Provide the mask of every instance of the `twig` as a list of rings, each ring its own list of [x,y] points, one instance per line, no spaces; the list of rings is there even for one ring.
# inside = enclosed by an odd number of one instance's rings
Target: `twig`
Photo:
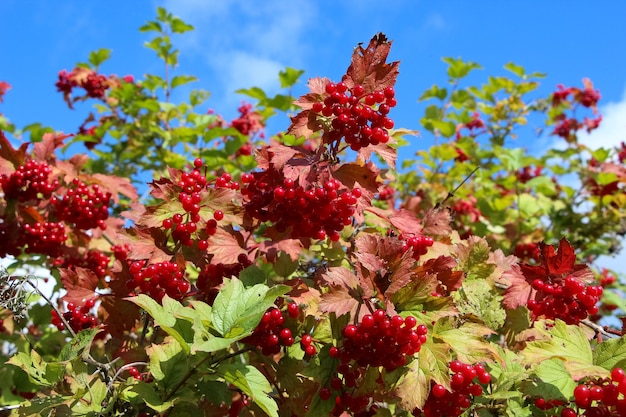
[[[479,168],[480,167],[475,167],[470,174],[468,174],[458,186],[448,193],[448,194],[444,199],[443,201],[436,203],[435,207],[434,208],[435,210],[439,208],[445,204],[450,198],[454,197],[454,194],[473,176]]]
[[[594,323],[588,319],[585,319],[580,322],[581,323],[592,329],[598,333],[604,336],[612,338],[619,337],[617,334],[612,333],[603,327],[595,323]]]

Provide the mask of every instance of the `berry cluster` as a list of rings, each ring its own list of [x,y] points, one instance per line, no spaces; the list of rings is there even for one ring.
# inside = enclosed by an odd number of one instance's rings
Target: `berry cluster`
[[[282,346],[291,346],[294,342],[294,338],[290,329],[284,326],[285,322],[285,317],[283,311],[275,307],[270,307],[263,315],[260,322],[254,330],[253,333],[242,340],[245,343],[255,346],[260,349],[262,354],[268,356],[276,354],[280,352]],[[288,307],[287,312],[290,317],[297,318],[299,314],[299,310],[297,309],[297,304],[292,303],[296,308]]]
[[[73,303],[67,303],[66,313],[62,313],[65,320],[71,327],[74,332],[78,332],[85,329],[98,327],[98,320],[90,311],[95,305],[95,299],[90,299],[85,302],[83,306],[78,306]],[[51,310],[51,324],[57,327],[60,332],[66,329],[65,325],[58,315],[56,310]]]
[[[335,179],[327,181],[321,186],[305,189],[290,179],[283,179],[272,170],[242,175],[242,181],[245,185],[241,192],[248,200],[245,206],[246,213],[253,218],[263,221],[271,221],[278,232],[289,232],[291,238],[299,238],[324,239],[328,236],[331,240],[336,241],[340,238],[339,232],[347,225],[352,224],[352,217],[356,210],[357,201],[362,194],[360,188],[355,188],[350,191],[340,189],[341,183]]]
[[[621,416],[626,415],[626,374],[622,368],[613,368],[609,378],[597,378],[578,385],[574,390],[573,395],[573,399],[570,403],[560,400],[547,400],[543,398],[538,398],[534,400],[534,405],[538,408],[545,411],[554,409],[563,406],[559,413],[557,410],[552,417],[600,417]]]
[[[532,242],[530,243],[520,243],[515,246],[514,251],[514,255],[524,261],[533,261],[539,264],[540,260],[541,254],[539,247],[537,243]]]
[[[388,372],[406,364],[406,356],[411,356],[420,351],[422,345],[426,340],[427,328],[424,324],[417,325],[417,320],[412,316],[402,317],[397,315],[390,318],[383,309],[379,309],[370,314],[365,315],[357,325],[349,324],[342,329],[343,345],[340,351],[340,357],[343,363],[354,362],[361,367],[371,366],[376,367],[383,366]]]
[[[87,230],[98,227],[102,229],[106,229],[105,221],[109,216],[109,206],[112,194],[109,192],[105,192],[96,184],[89,186],[78,179],[74,179],[71,185],[75,188],[68,189],[63,197],[59,197],[53,196],[50,201],[54,208],[54,213],[58,219],[74,225],[74,228],[81,230]]]
[[[352,150],[357,151],[364,147],[381,143],[387,143],[389,139],[388,129],[393,129],[394,121],[387,116],[391,108],[396,106],[395,91],[391,86],[374,92],[370,94],[365,94],[365,88],[361,85],[356,85],[350,88],[343,82],[336,83],[328,82],[325,87],[326,97],[323,102],[317,102],[313,104],[312,111],[328,118],[332,117],[328,134],[329,143],[337,143],[343,138]]]
[[[206,265],[199,274],[195,285],[204,296],[205,301],[209,304],[212,305],[218,293],[224,277],[238,277],[240,272],[252,264],[252,263],[246,255],[240,253],[237,263],[229,264],[218,263]]]
[[[56,83],[57,91],[64,93],[64,95],[69,95],[74,87],[81,87],[85,89],[87,97],[96,98],[103,98],[107,89],[110,87],[110,79],[101,74],[98,74],[92,70],[85,68],[76,68],[69,72],[69,73],[65,70],[60,71],[58,75],[58,79]]]
[[[535,298],[528,301],[528,308],[535,319],[541,316],[550,319],[560,319],[564,321],[568,324],[577,324],[582,320],[586,319],[589,315],[595,315],[598,311],[597,303],[601,297],[603,292],[602,286],[586,286],[573,276],[569,276],[559,283],[550,283],[536,278],[532,283],[532,288],[536,291]]]
[[[417,417],[438,417],[442,416],[451,417],[457,417],[464,413],[465,410],[471,406],[473,398],[482,395],[483,391],[481,384],[488,384],[491,380],[491,376],[482,364],[465,364],[455,360],[450,363],[451,379],[451,391],[445,387],[432,381],[430,392],[423,409],[413,409],[412,414]]]
[[[98,250],[89,250],[86,254],[81,257],[67,254],[54,260],[52,264],[56,267],[66,268],[73,267],[79,267],[91,270],[97,277],[101,279],[105,277],[107,273],[110,261],[110,257],[106,255]]]
[[[14,172],[9,175],[4,174],[0,176],[0,183],[6,199],[17,199],[22,202],[33,200],[40,198],[50,198],[54,190],[58,188],[59,184],[58,180],[49,181],[49,177],[52,172],[52,170],[48,164],[44,162],[39,162],[32,160],[28,160],[25,164],[18,167]]]
[[[419,258],[427,253],[429,247],[430,247],[435,243],[432,237],[420,235],[416,235],[418,236],[413,236],[404,240],[402,249],[405,251],[409,250],[411,247],[413,251],[413,257],[415,260],[419,260]]]
[[[182,189],[178,196],[178,199],[182,205],[185,214],[177,213],[162,221],[162,227],[166,229],[171,229],[172,238],[175,242],[179,242],[185,246],[193,246],[195,242],[199,250],[206,250],[208,247],[208,241],[204,238],[200,236],[201,232],[206,232],[207,237],[215,234],[217,229],[217,222],[224,218],[224,213],[220,210],[216,210],[213,214],[213,218],[206,220],[206,224],[203,230],[198,229],[198,225],[201,220],[200,211],[203,198],[201,193],[208,188],[208,182],[205,176],[201,171],[204,162],[198,157],[194,162],[194,169],[189,172],[184,172],[178,182],[178,184]],[[235,190],[239,189],[239,184],[232,181],[231,174],[224,173],[215,180],[215,188],[229,188]],[[196,238],[191,237],[196,233]]]
[[[166,294],[170,297],[179,300],[183,298],[188,292],[190,288],[189,282],[185,279],[183,270],[175,263],[168,261],[147,265],[145,261],[134,261],[129,265],[129,270],[133,277],[127,284],[128,289],[135,290],[138,288],[141,293],[147,294],[154,299],[160,302]]]
[[[23,226],[23,233],[20,237],[17,246],[26,247],[26,253],[39,253],[46,254],[50,256],[54,256],[59,253],[64,243],[67,239],[64,225],[59,222],[38,222],[33,224],[27,224]]]
[[[579,104],[586,108],[591,108],[595,114],[597,110],[597,103],[601,97],[599,91],[594,89],[590,80],[584,79],[585,88],[570,87],[566,88],[562,85],[557,86],[558,90],[553,93],[552,100],[552,107],[561,109],[570,108],[575,111]],[[594,118],[585,117],[581,123],[574,117],[568,117],[564,112],[560,112],[553,117],[556,124],[553,134],[562,137],[569,142],[575,141],[576,137],[577,131],[585,127],[588,133],[599,127],[602,120],[601,114]],[[571,102],[569,96],[572,96]]]
[[[351,411],[355,415],[363,417],[375,415],[378,408],[376,404],[372,402],[372,395],[362,392],[359,394],[353,393],[359,384],[359,380],[364,375],[363,368],[353,363],[342,362],[337,368],[337,374],[330,379],[329,386],[322,387],[319,392],[320,399],[325,401],[334,396],[335,405],[331,413],[332,416],[340,416],[347,411]],[[331,347],[329,356],[339,359],[343,356],[341,352],[337,347]]]

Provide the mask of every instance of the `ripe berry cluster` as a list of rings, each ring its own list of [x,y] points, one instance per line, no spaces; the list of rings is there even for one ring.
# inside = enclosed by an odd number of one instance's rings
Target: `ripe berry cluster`
[[[351,224],[357,201],[362,194],[360,188],[355,188],[350,191],[340,189],[342,184],[336,179],[326,181],[323,186],[314,187],[307,189],[297,185],[293,180],[284,178],[271,170],[242,175],[242,181],[245,185],[241,192],[249,200],[245,204],[246,213],[257,220],[273,222],[276,230],[281,233],[288,231],[291,238],[299,238],[324,239],[328,236],[331,240],[336,241],[340,238],[339,232],[347,225]]]
[[[481,384],[488,384],[491,380],[491,376],[482,364],[476,364],[472,365],[463,363],[455,360],[450,363],[451,379],[451,391],[444,386],[431,381],[431,389],[423,409],[413,409],[412,414],[417,417],[438,417],[442,416],[451,417],[459,417],[465,410],[471,406],[473,398],[482,395],[483,391]]]
[[[365,417],[375,415],[378,408],[376,404],[372,402],[372,395],[361,392],[357,394],[353,392],[359,383],[359,379],[364,375],[363,369],[355,363],[342,362],[337,368],[337,374],[330,379],[329,386],[322,387],[319,392],[320,399],[324,401],[330,399],[334,394],[335,405],[331,413],[332,416],[341,416],[345,412],[350,411],[354,415]],[[330,352],[330,356],[334,358],[341,359],[342,353],[337,347],[331,347]]]
[[[378,309],[372,314],[365,315],[357,325],[349,324],[342,329],[343,345],[338,353],[343,364],[352,361],[362,368],[370,366],[377,367],[383,366],[388,372],[406,364],[406,356],[411,356],[420,351],[422,345],[426,340],[427,328],[424,324],[418,325],[415,317],[411,316],[404,318],[397,315],[390,318],[383,309]]]
[[[208,304],[212,305],[218,293],[224,277],[238,277],[241,271],[251,265],[252,263],[246,255],[240,253],[237,263],[229,264],[218,263],[216,264],[207,264],[199,274],[195,285],[198,289],[198,291],[204,295],[204,299]]]
[[[603,290],[602,286],[586,286],[580,281],[573,276],[569,276],[559,283],[552,283],[546,282],[540,279],[535,279],[532,283],[532,287],[536,291],[535,298],[528,301],[528,308],[535,319],[541,316],[550,319],[560,319],[564,321],[568,324],[577,324],[582,320],[586,319],[589,315],[595,315],[598,311],[597,303],[602,296]]]
[[[280,352],[282,346],[291,346],[294,342],[294,338],[290,329],[284,326],[285,322],[285,317],[283,311],[275,307],[270,307],[264,314],[260,322],[254,330],[252,334],[242,340],[245,343],[255,346],[260,349],[262,354],[268,356],[276,354]],[[299,314],[299,310],[297,308],[297,304],[291,303],[296,307],[288,307],[287,312],[290,318],[297,318]]]
[[[95,305],[95,299],[90,299],[85,302],[83,306],[78,306],[73,303],[67,303],[67,311],[63,313],[63,317],[71,327],[74,332],[78,332],[85,329],[98,327],[98,320],[90,311]],[[63,323],[58,315],[56,310],[51,310],[51,324],[57,327],[59,331],[65,330],[65,324]]]
[[[67,190],[66,194],[62,197],[53,196],[50,201],[54,208],[54,213],[58,219],[74,225],[74,228],[81,230],[86,230],[98,227],[102,229],[106,228],[104,221],[109,217],[109,206],[112,194],[109,192],[103,192],[97,184],[89,186],[77,179],[73,179],[72,184],[73,188]]]
[[[129,270],[133,277],[133,280],[128,281],[127,285],[132,291],[137,289],[142,293],[147,294],[154,299],[160,302],[166,294],[170,297],[179,300],[183,298],[188,292],[190,288],[189,282],[185,279],[183,270],[181,270],[177,264],[169,261],[147,265],[145,261],[135,261],[130,264]]]
[[[582,416],[592,417],[593,416],[601,416],[626,415],[626,373],[621,367],[612,369],[610,378],[593,381],[579,385],[574,390],[574,402],[579,409],[584,410]],[[569,413],[572,416],[576,415]]]
[[[201,171],[204,162],[198,157],[194,162],[194,169],[189,172],[184,172],[177,184],[183,188],[177,197],[186,213],[185,214],[177,213],[162,221],[162,227],[166,229],[171,229],[172,238],[175,242],[179,242],[185,246],[192,246],[195,242],[199,250],[206,250],[208,247],[208,242],[203,234],[205,231],[207,236],[211,236],[215,234],[217,230],[217,222],[224,218],[224,213],[220,210],[216,210],[213,214],[213,218],[206,220],[206,226],[201,230],[197,227],[201,220],[200,212],[202,199],[202,191],[206,190],[208,186],[208,182],[205,176]],[[222,188],[239,189],[239,184],[232,181],[231,174],[224,173],[215,180],[215,188]],[[195,239],[191,236],[195,234]]]
[[[54,190],[58,188],[59,184],[58,180],[49,181],[49,176],[53,171],[47,163],[30,160],[18,167],[14,172],[9,175],[4,174],[0,176],[0,183],[6,199],[17,199],[22,202],[44,198],[50,198]]]
[[[413,257],[415,260],[419,260],[419,258],[427,253],[429,247],[431,247],[434,243],[433,237],[418,235],[407,238],[403,243],[403,251],[407,251],[411,247],[413,251]]]
[[[539,247],[537,243],[532,242],[530,243],[520,243],[515,246],[514,251],[514,255],[519,258],[523,261],[527,262],[532,260],[539,264],[541,254]]]
[[[365,94],[365,88],[361,85],[356,85],[350,89],[344,82],[335,83],[329,82],[325,87],[326,97],[323,102],[317,102],[313,104],[312,111],[328,118],[332,117],[328,134],[328,138],[331,143],[337,143],[343,138],[350,147],[356,151],[364,147],[389,142],[389,136],[387,129],[393,128],[395,122],[387,116],[391,108],[396,106],[395,91],[391,86],[374,92],[370,94]]]
[[[573,396],[573,400],[570,402],[559,400],[547,400],[543,398],[538,398],[534,400],[535,407],[545,411],[555,409],[562,406],[560,413],[556,410],[552,417],[600,417],[621,416],[626,415],[626,374],[622,368],[613,368],[609,378],[600,378],[588,381],[579,385],[574,389]]]
[[[54,260],[52,264],[57,267],[65,268],[74,267],[79,267],[91,270],[97,277],[101,279],[105,277],[107,273],[110,261],[110,257],[106,255],[98,250],[90,250],[82,257],[66,254]]]
[[[55,256],[59,253],[62,246],[67,239],[64,225],[59,222],[38,222],[33,224],[27,224],[23,226],[23,234],[21,235],[17,246],[26,247],[26,253],[37,253],[46,254],[50,256]]]

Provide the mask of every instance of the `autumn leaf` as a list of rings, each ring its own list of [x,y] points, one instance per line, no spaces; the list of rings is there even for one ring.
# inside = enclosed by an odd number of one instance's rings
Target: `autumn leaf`
[[[399,61],[388,63],[386,62],[391,48],[391,43],[384,34],[379,33],[372,38],[367,46],[358,45],[355,49],[353,53],[350,65],[343,80],[350,88],[358,84],[362,85],[365,89],[366,94],[389,87],[394,85],[398,74]]]
[[[233,264],[238,262],[238,255],[247,253],[244,248],[243,235],[238,231],[234,230],[231,226],[217,228],[216,232],[209,240],[209,246],[206,251],[209,254],[213,254],[212,262],[214,263]]]
[[[26,151],[28,147],[28,143],[23,143],[19,148],[15,149],[8,140],[5,135],[1,130],[0,133],[0,158],[10,162],[14,168],[10,170],[8,166],[3,165],[1,166],[2,170],[0,174],[9,174],[15,170],[15,168],[21,165],[25,162],[26,156]]]
[[[379,143],[375,145],[371,144],[367,146],[360,149],[357,154],[357,158],[359,161],[366,162],[370,161],[372,153],[376,153],[391,169],[395,169],[396,165],[397,154],[397,150],[388,143]]]
[[[338,169],[334,170],[332,175],[344,185],[350,189],[357,187],[359,187],[372,193],[377,193],[380,184],[377,178],[380,170],[372,163],[368,163],[364,165],[356,163],[343,163]]]
[[[54,153],[56,149],[63,145],[63,141],[67,138],[74,135],[69,134],[53,133],[45,133],[42,138],[42,140],[38,142],[33,145],[33,155],[35,160],[46,161],[56,158]]]
[[[93,298],[98,295],[95,291],[98,285],[99,280],[95,273],[89,269],[78,267],[74,267],[72,268],[59,268],[59,272],[63,285],[67,292],[67,294],[63,296],[63,300],[67,302],[71,302],[77,305],[83,305],[85,301]]]
[[[128,244],[130,248],[127,258],[137,260],[146,259],[151,263],[156,263],[171,260],[172,256],[156,246],[155,241],[165,241],[165,235],[161,230],[155,229],[145,229],[131,228],[122,230],[118,234],[118,244]]]
[[[319,309],[325,312],[333,312],[338,316],[349,313],[353,316],[364,299],[370,298],[372,294],[371,287],[361,286],[361,280],[351,271],[342,267],[331,267],[325,273],[321,274],[321,279],[330,287],[327,293],[322,294]]]
[[[445,236],[449,235],[451,233],[452,229],[450,225],[451,221],[451,215],[449,210],[444,208],[440,208],[436,209],[431,209],[427,211],[422,219],[422,225],[424,233],[428,235]]]

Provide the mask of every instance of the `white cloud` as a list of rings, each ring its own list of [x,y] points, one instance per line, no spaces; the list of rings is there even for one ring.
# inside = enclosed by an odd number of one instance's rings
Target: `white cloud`
[[[241,51],[233,51],[224,53],[219,55],[214,64],[218,73],[222,79],[222,84],[226,90],[227,95],[241,88],[259,87],[266,91],[271,91],[279,88],[278,77],[277,79],[278,72],[284,69],[280,62],[273,60],[259,57],[249,53]]]
[[[166,0],[162,3],[167,10],[181,18],[195,27],[195,31],[180,38],[182,55],[201,56],[217,82],[212,92],[228,104],[240,100],[232,94],[237,89],[258,86],[270,94],[276,93],[278,89],[278,72],[288,66],[299,68],[305,64],[308,48],[304,39],[307,27],[315,22],[316,4],[310,1],[299,1],[297,6],[280,0],[270,0],[259,2],[248,0],[229,0],[216,2],[203,0]]]
[[[433,14],[428,15],[425,21],[422,25],[422,31],[430,31],[434,30],[441,31],[446,30],[448,26],[445,20],[442,15],[435,13],[431,13]]]

